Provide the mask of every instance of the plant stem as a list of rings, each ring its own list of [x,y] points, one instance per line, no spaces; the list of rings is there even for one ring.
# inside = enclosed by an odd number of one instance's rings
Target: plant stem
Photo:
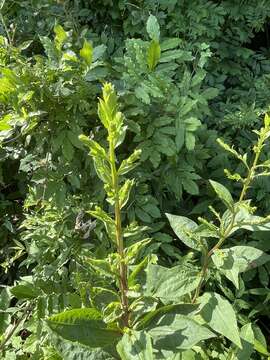
[[[192,303],[195,303],[200,294],[201,288],[205,279],[211,257],[215,250],[219,249],[230,234],[234,226],[234,224],[236,213],[234,212],[230,223],[225,232],[221,237],[217,244],[209,251],[205,257],[202,269],[199,283],[195,291],[192,301]],[[255,157],[253,163],[243,184],[243,187],[239,198],[239,202],[243,201],[254,175],[260,155],[265,139],[265,135],[261,134],[256,147],[257,148]]]
[[[31,310],[31,306],[26,306],[21,317],[16,321],[14,325],[10,331],[4,339],[0,345],[0,351],[3,352],[6,344],[11,338],[15,332],[18,327],[21,323],[26,317],[27,316],[29,311]]]
[[[115,195],[114,193],[115,206],[114,204],[115,216],[116,239],[117,247],[117,251],[120,257],[119,273],[120,277],[119,277],[121,297],[121,304],[123,312],[122,318],[122,322],[124,327],[129,327],[129,307],[127,295],[128,288],[127,273],[127,266],[125,262],[124,253],[124,248],[122,231],[121,216],[121,212],[119,198],[119,188],[118,173],[116,167],[115,153],[113,141],[111,139],[109,140],[110,148],[109,150],[110,154],[111,173],[112,179],[112,185]]]

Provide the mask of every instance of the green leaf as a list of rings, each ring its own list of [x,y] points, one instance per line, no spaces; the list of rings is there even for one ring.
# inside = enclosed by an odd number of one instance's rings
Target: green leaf
[[[197,304],[181,303],[183,304],[176,304],[163,306],[157,309],[146,314],[141,318],[139,320],[136,324],[135,326],[137,330],[141,330],[146,328],[153,327],[157,324],[158,320],[166,314],[170,313],[177,314],[186,315],[190,315],[196,312],[198,308],[199,305]]]
[[[118,170],[118,176],[123,175],[134,169],[138,164],[138,160],[140,159],[141,151],[140,149],[136,149],[127,159],[123,160]]]
[[[11,294],[15,296],[18,299],[32,299],[36,298],[40,295],[40,291],[33,286],[32,284],[28,283],[27,284],[17,285],[11,288],[10,290]]]
[[[163,41],[162,40],[161,46],[161,50],[163,51],[171,49],[178,47],[181,43],[183,41],[179,38],[171,38],[167,39]]]
[[[262,251],[253,247],[247,246],[235,246],[228,249],[222,249],[216,250],[212,256],[212,259],[218,270],[222,272],[238,289],[239,287],[239,274],[262,265],[269,261],[270,261],[270,256]]]
[[[12,116],[8,114],[6,115],[1,119],[0,124],[0,131],[6,131],[12,129],[12,126],[9,125],[9,122],[12,118]]]
[[[149,36],[153,41],[158,42],[160,37],[160,28],[156,17],[152,15],[151,14],[148,18],[146,26],[146,29]]]
[[[63,44],[67,38],[67,33],[66,33],[61,25],[58,24],[54,26],[55,39],[56,47],[60,50]]]
[[[192,53],[190,51],[186,51],[182,50],[178,49],[180,50],[170,50],[162,53],[162,55],[160,59],[160,62],[163,63],[170,62],[175,60],[186,61],[192,61],[193,59]]]
[[[148,329],[147,330],[150,335],[153,339],[154,343],[154,348],[161,350],[169,350],[173,351],[183,349],[189,349],[191,348],[201,341],[217,336],[210,330],[206,327],[201,325],[194,320],[188,317],[183,315],[170,313],[165,315],[159,319],[155,326]]]
[[[145,257],[141,262],[134,267],[132,271],[128,277],[128,286],[131,287],[135,286],[137,282],[137,277],[138,279],[139,275],[142,271],[147,265],[149,262],[149,258],[147,257]]]
[[[193,233],[198,227],[198,226],[194,221],[182,216],[176,215],[174,215],[166,213],[165,215],[166,215],[173,230],[180,240],[187,246],[195,250],[201,251],[201,244],[197,241],[196,240],[196,236],[193,235]]]
[[[103,210],[99,207],[97,206],[96,205],[95,210],[88,211],[89,214],[102,221],[105,226],[107,232],[110,237],[114,242],[115,240],[115,223],[113,219]]]
[[[199,280],[199,275],[197,271],[187,268],[183,265],[176,266],[169,269],[162,266],[149,264],[147,268],[146,293],[145,295],[155,297],[161,299],[165,304],[171,301],[179,302],[183,296],[190,293],[198,286]]]
[[[93,61],[95,61],[101,58],[105,52],[107,48],[106,45],[103,44],[98,46],[93,49]]]
[[[270,354],[267,349],[266,346],[259,341],[255,339],[254,342],[254,346],[255,350],[261,354],[265,355],[269,357],[270,357]]]
[[[106,347],[102,349],[100,348],[90,348],[86,346],[82,345],[78,343],[65,340],[62,337],[58,336],[53,332],[50,337],[50,341],[61,356],[61,359],[70,360],[115,360],[114,356],[110,355],[110,347]],[[46,358],[46,360],[52,360],[47,358]]]
[[[148,66],[150,71],[154,70],[157,65],[159,61],[161,52],[159,43],[157,41],[153,40],[152,40],[148,49],[147,54],[147,60]]]
[[[74,148],[72,144],[68,139],[69,138],[66,138],[63,143],[62,146],[62,151],[64,156],[66,160],[71,161],[73,159],[74,155]]]
[[[240,334],[242,349],[237,348],[234,346],[232,346],[232,355],[230,359],[231,360],[243,360],[250,359],[252,354],[254,350],[254,335],[251,324],[250,323],[245,325],[241,328]]]
[[[176,129],[175,130],[176,134],[175,141],[177,151],[179,152],[183,146],[185,141],[185,124],[183,123],[181,118],[177,118],[175,124]]]
[[[151,238],[147,238],[138,241],[131,245],[125,248],[124,252],[125,254],[125,258],[129,264],[131,262],[138,256],[139,256],[140,251],[146,247],[151,241]]]
[[[185,179],[185,177],[182,181],[182,184],[186,192],[187,191],[189,194],[194,195],[198,195],[199,193],[199,189],[197,183],[191,179]]]
[[[80,51],[80,56],[84,59],[87,64],[87,65],[91,65],[93,58],[93,48],[91,44],[91,43],[86,40],[84,40],[84,43],[82,49]]]
[[[188,151],[190,151],[194,150],[195,146],[195,137],[193,133],[187,131],[185,135],[185,144]]]
[[[103,322],[101,314],[96,310],[92,308],[84,308],[80,309],[73,309],[51,316],[47,321],[47,323],[52,330],[60,336],[67,340],[79,343],[93,348],[104,347],[114,343],[120,339],[121,335],[120,331],[116,329],[110,329],[107,324]]]
[[[218,294],[211,292],[207,292],[202,296],[198,299],[201,305],[200,315],[206,323],[208,325],[215,331],[219,333],[224,336],[230,340],[240,348],[242,348],[236,317],[234,310],[229,301],[224,298]]]
[[[218,196],[226,206],[227,207],[231,209],[233,209],[234,206],[234,202],[232,197],[230,193],[226,187],[216,181],[210,180],[209,181],[212,187]]]
[[[150,104],[151,101],[148,93],[144,87],[143,86],[139,86],[135,88],[135,94],[137,98],[141,100],[146,104]]]
[[[134,180],[128,179],[127,179],[120,189],[119,191],[119,195],[120,209],[122,209],[127,203],[129,198],[130,192],[134,184]]]
[[[132,360],[130,359],[139,360],[154,360],[153,353],[152,344],[150,335],[143,331],[139,331],[129,330],[129,332],[124,335],[117,345],[117,350],[122,360]]]

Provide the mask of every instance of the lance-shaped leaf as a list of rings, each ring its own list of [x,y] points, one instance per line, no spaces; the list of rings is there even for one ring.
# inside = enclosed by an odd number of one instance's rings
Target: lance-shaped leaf
[[[156,17],[152,15],[151,14],[148,18],[146,26],[146,29],[148,34],[151,39],[158,42],[159,41],[160,33],[160,28]]]
[[[109,328],[107,324],[102,320],[102,316],[96,309],[90,308],[84,308],[80,309],[75,309],[66,311],[50,317],[47,321],[47,323],[51,329],[60,336],[67,340],[76,342],[94,348],[104,347],[114,343],[121,338],[121,332],[118,330]]]
[[[112,122],[117,112],[117,96],[114,90],[114,89],[113,85],[109,83],[105,83],[103,87],[103,95],[102,99],[99,99],[98,110],[98,114],[100,119],[102,123],[106,129],[109,129],[110,125]]]
[[[104,148],[95,141],[84,135],[80,135],[79,138],[80,141],[89,148],[90,152],[90,155],[93,157],[95,169],[100,179],[105,183],[111,185],[110,169],[108,156]]]
[[[198,298],[201,305],[200,315],[206,323],[209,326],[215,331],[224,336],[235,344],[240,348],[242,347],[238,329],[236,317],[235,312],[229,301],[224,298],[216,293],[209,292]]]
[[[114,280],[117,276],[117,274],[115,274],[111,265],[107,259],[103,260],[101,259],[87,258],[86,261],[95,271],[104,277],[104,276],[114,278]]]
[[[220,249],[215,251],[212,257],[214,263],[218,269],[220,271],[239,289],[239,274],[248,270],[255,268],[264,264],[270,260],[270,256],[262,251],[253,247],[247,246],[235,246],[228,249]]]
[[[91,155],[96,157],[97,156],[105,160],[108,160],[108,157],[104,148],[99,144],[97,142],[82,134],[82,135],[79,136],[79,140],[85,145],[89,148],[90,152]]]
[[[242,155],[237,152],[233,147],[231,147],[227,144],[222,141],[222,139],[218,138],[217,141],[222,148],[223,148],[241,161],[243,162],[247,169],[249,169],[249,167],[247,163],[247,154]]]
[[[87,64],[87,65],[91,65],[93,58],[93,48],[91,44],[91,43],[86,40],[84,40],[84,43],[82,49],[80,51],[80,56],[84,59]]]
[[[210,183],[217,195],[220,199],[225,204],[227,208],[232,209],[233,209],[234,203],[233,199],[228,189],[223,185],[215,181],[211,180],[210,179]]]
[[[147,53],[147,60],[148,66],[150,71],[154,70],[158,63],[160,58],[161,53],[160,46],[158,42],[153,40],[150,44]]]
[[[66,40],[68,36],[67,35],[67,34],[61,25],[58,24],[54,26],[55,39],[54,40],[57,48],[59,51]]]
[[[139,159],[141,154],[141,150],[139,149],[138,149],[134,151],[127,159],[123,160],[118,170],[118,176],[123,175],[127,173],[133,169],[138,165],[138,161]]]
[[[195,250],[201,251],[202,245],[202,244],[199,239],[199,234],[194,234],[195,231],[198,227],[198,225],[192,220],[186,217],[175,215],[170,214],[166,213],[166,215],[168,219],[173,230],[180,240],[187,246]]]
[[[138,278],[142,271],[143,271],[150,261],[149,257],[145,257],[140,263],[135,266],[134,267],[131,272],[129,276],[128,277],[128,284],[129,288],[131,288],[137,284],[137,282]]]
[[[129,359],[138,360],[154,360],[152,344],[150,335],[145,332],[141,331],[130,330],[129,332],[125,334],[117,345],[117,350],[122,360],[131,360]]]
[[[113,219],[103,210],[99,207],[97,206],[96,205],[95,210],[89,211],[87,212],[91,215],[100,220],[104,223],[106,230],[109,236],[114,240],[115,240],[115,223]]]
[[[125,249],[125,259],[126,259],[128,263],[132,263],[132,259],[133,261],[139,254],[142,249],[145,248],[146,245],[150,243],[151,239],[149,238],[148,238],[138,241]]]
[[[182,265],[176,266],[169,269],[162,266],[149,264],[147,268],[146,295],[154,297],[161,299],[163,303],[167,303],[171,301],[175,302],[180,301],[183,296],[190,293],[198,286],[199,280],[199,276],[198,272]]]
[[[134,180],[128,179],[127,179],[120,189],[119,191],[119,195],[120,209],[124,207],[128,201],[130,193],[131,190],[134,184]]]

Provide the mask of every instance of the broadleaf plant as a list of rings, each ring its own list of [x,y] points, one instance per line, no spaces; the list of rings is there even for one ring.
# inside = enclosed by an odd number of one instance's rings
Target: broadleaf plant
[[[105,258],[94,258],[87,255],[82,259],[95,271],[97,280],[103,278],[101,287],[94,286],[90,287],[91,295],[90,299],[91,307],[71,309],[47,318],[47,324],[54,333],[68,341],[76,341],[82,345],[95,349],[99,348],[105,350],[110,347],[109,353],[114,357],[117,352],[122,360],[132,357],[138,359],[163,359],[191,350],[221,334],[233,342],[238,349],[242,349],[236,316],[230,303],[218,294],[207,292],[200,298],[199,307],[194,304],[197,299],[196,295],[201,286],[202,280],[199,275],[199,268],[192,267],[188,259],[183,259],[178,266],[167,268],[154,264],[156,258],[150,255],[139,257],[140,252],[145,250],[151,239],[140,239],[132,244],[125,235],[130,226],[124,226],[122,219],[123,208],[127,202],[134,180],[126,179],[123,175],[135,167],[138,163],[140,151],[136,150],[128,159],[117,161],[116,150],[121,144],[125,135],[124,115],[120,112],[116,93],[112,84],[104,83],[102,97],[99,101],[98,114],[101,122],[107,132],[107,147],[101,145],[83,134],[79,139],[88,147],[99,177],[103,181],[109,206],[107,211],[97,206],[88,213],[102,222],[111,241],[112,252]],[[188,238],[199,228],[195,223],[181,219],[182,226],[175,228],[178,235],[184,238],[185,243],[194,247]],[[222,196],[223,186],[216,186],[221,197],[226,199],[225,204],[232,205],[228,195]],[[178,217],[168,215],[172,225]],[[227,318],[222,317],[224,307],[226,308]],[[113,216],[109,210],[113,208]]]

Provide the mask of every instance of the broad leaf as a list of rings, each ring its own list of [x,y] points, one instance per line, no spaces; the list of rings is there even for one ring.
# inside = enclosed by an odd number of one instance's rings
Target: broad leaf
[[[149,335],[150,334],[154,341],[154,348],[161,349],[171,350],[180,349],[189,349],[201,341],[207,339],[212,338],[216,336],[213,332],[206,327],[202,326],[194,320],[186,316],[172,313],[164,315],[155,325],[155,326],[148,329]]]
[[[79,343],[93,348],[104,347],[113,343],[120,339],[121,335],[119,330],[108,328],[107,324],[103,322],[101,313],[92,308],[84,308],[78,309],[69,310],[59,314],[50,317],[47,321],[50,328],[60,336],[67,340],[80,342]]]
[[[198,286],[199,280],[198,272],[182,265],[176,266],[170,269],[157,265],[150,264],[147,268],[146,292],[145,296],[152,296],[161,299],[165,304],[171,301],[179,302],[183,296],[190,293]]]
[[[132,359],[137,360],[154,360],[151,339],[150,335],[142,331],[137,331],[131,330],[125,334],[117,345],[117,350],[122,360],[128,360]]]
[[[243,360],[250,359],[252,352],[253,354],[254,348],[254,335],[251,324],[250,323],[245,325],[241,328],[240,335],[242,347],[242,349],[236,348],[234,345],[232,348],[232,355],[229,360]]]
[[[262,265],[269,261],[270,261],[270,256],[262,251],[253,247],[247,246],[235,246],[228,249],[216,250],[213,255],[212,259],[217,268],[239,289],[239,274]]]
[[[234,310],[229,301],[224,298],[216,293],[208,292],[203,295],[199,300],[201,307],[200,314],[204,321],[214,330],[224,336],[230,340],[239,347],[241,348],[241,342],[237,325],[236,316]]]
[[[228,208],[233,209],[234,204],[233,199],[230,193],[227,188],[223,185],[215,181],[211,180],[210,179],[210,183],[212,187],[218,196]]]
[[[115,357],[110,354],[111,347],[110,349],[109,347],[107,352],[107,347],[103,349],[99,348],[90,348],[86,346],[73,342],[65,340],[61,337],[53,333],[50,337],[50,340],[53,344],[58,353],[61,355],[61,359],[70,360],[115,360]],[[51,358],[47,359],[51,360]]]
[[[40,291],[33,286],[33,285],[29,283],[27,283],[23,284],[17,285],[11,288],[10,291],[17,299],[32,299],[36,298],[40,295]]]
[[[153,324],[156,324],[158,320],[166,314],[173,313],[173,314],[190,315],[196,312],[199,306],[200,305],[196,304],[183,303],[181,304],[176,304],[163,306],[159,308],[144,315],[136,324],[136,329],[140,330],[149,327],[153,327]]]
[[[194,221],[182,216],[174,215],[166,213],[166,215],[169,221],[171,226],[175,233],[182,242],[189,247],[195,250],[201,250],[201,246],[200,242],[196,241],[196,236],[192,234],[197,228],[198,226]]]

